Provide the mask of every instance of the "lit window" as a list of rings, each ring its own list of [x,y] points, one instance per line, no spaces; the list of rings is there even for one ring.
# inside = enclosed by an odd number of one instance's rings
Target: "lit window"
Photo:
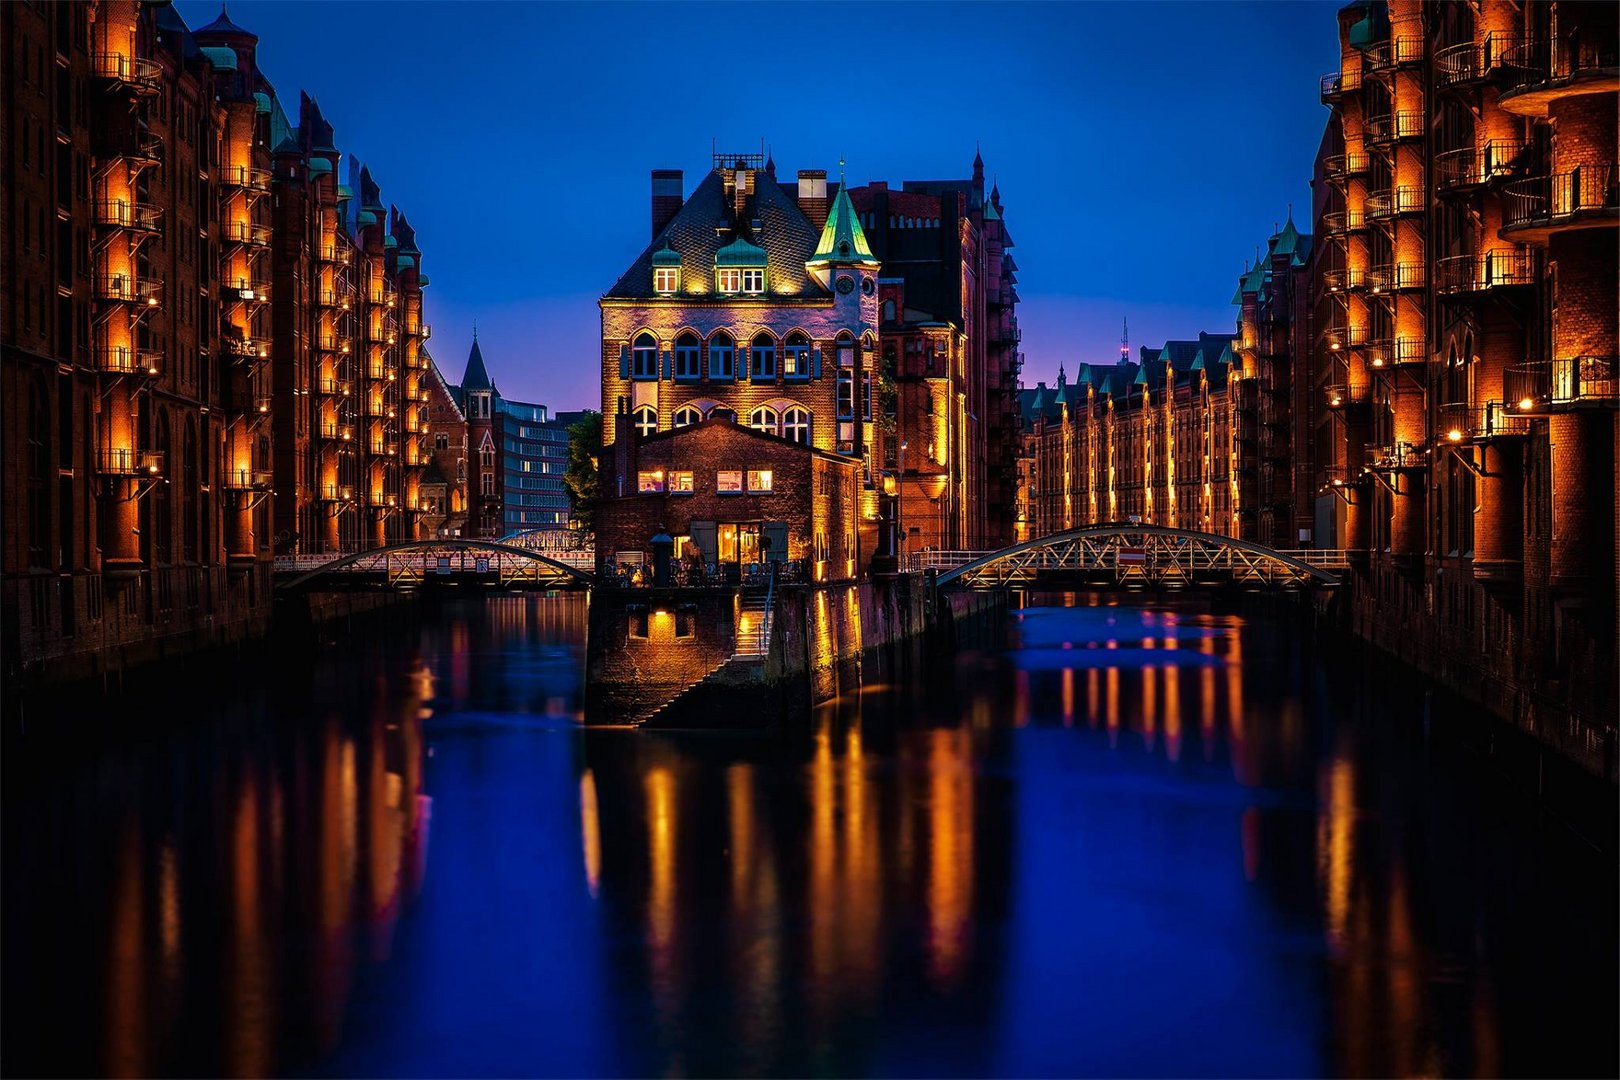
[[[773,488],[773,470],[748,470],[747,475],[747,488],[750,493],[770,493]]]
[[[861,384],[861,405],[862,419],[869,422],[872,418],[872,375],[870,370],[862,371]]]
[[[783,437],[792,441],[807,445],[811,443],[811,414],[806,410],[796,407],[786,410],[782,417],[781,432]]]
[[[632,370],[633,377],[639,379],[656,379],[658,375],[658,351],[656,339],[650,334],[644,333],[636,338],[632,350],[633,365]]]
[[[638,473],[638,492],[643,494],[650,493],[662,493],[664,489],[664,475],[661,469],[656,471],[642,471]]]
[[[765,288],[765,272],[763,268],[743,269],[741,288],[743,292],[755,294],[763,293]]]
[[[767,334],[759,334],[753,341],[750,351],[750,377],[755,380],[774,379],[776,374],[776,351],[774,339]]]
[[[716,286],[718,291],[722,293],[736,293],[742,290],[742,270],[734,268],[721,268],[716,270]]]
[[[673,494],[684,494],[689,495],[693,493],[693,473],[687,470],[669,472],[668,483],[668,493]]]
[[[737,494],[743,492],[743,472],[739,470],[721,470],[716,473],[716,489],[719,494]]]
[[[673,428],[681,428],[699,423],[703,418],[702,414],[696,407],[686,406],[676,411],[673,420]]]
[[[767,434],[774,435],[778,433],[779,418],[775,410],[768,406],[760,406],[751,413],[749,425],[751,429]]]
[[[837,415],[840,420],[852,420],[855,414],[854,409],[854,374],[851,368],[841,368],[838,373],[837,386]]]
[[[677,292],[679,285],[679,268],[671,267],[660,267],[655,269],[653,273],[654,287],[655,292],[661,295],[667,295]]]
[[[700,375],[700,343],[695,334],[689,332],[681,334],[676,340],[674,350],[675,356],[675,377],[679,379],[697,379]]]
[[[714,334],[709,343],[709,375],[711,379],[733,379],[735,375],[735,347],[733,339],[728,335],[722,332]]]
[[[639,434],[644,437],[657,432],[657,419],[655,410],[649,406],[642,406],[635,410],[633,424]]]
[[[787,337],[783,353],[783,374],[789,377],[806,377],[810,376],[811,346],[808,337],[801,332],[795,331]]]

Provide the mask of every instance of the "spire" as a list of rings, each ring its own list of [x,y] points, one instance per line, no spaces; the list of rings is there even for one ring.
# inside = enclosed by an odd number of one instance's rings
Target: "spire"
[[[765,173],[774,179],[776,175],[776,165],[774,161],[774,151],[772,146],[767,152],[767,158],[765,166]]]
[[[229,19],[225,4],[222,3],[220,14],[215,21],[195,31],[196,36],[235,36],[251,42],[258,42],[258,36],[234,23]]]
[[[815,252],[806,265],[825,288],[831,285],[828,267],[833,264],[858,264],[876,267],[878,263],[871,250],[843,179],[844,161],[840,159],[840,185],[830,210]]]
[[[975,156],[973,161],[974,179],[978,180],[982,180],[984,165],[979,142],[976,139]]]
[[[473,341],[461,384],[462,391],[495,391],[495,386],[488,373],[479,345],[475,325]]]

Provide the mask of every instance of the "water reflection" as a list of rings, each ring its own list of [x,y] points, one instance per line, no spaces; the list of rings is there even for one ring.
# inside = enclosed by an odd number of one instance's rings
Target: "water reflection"
[[[5,1069],[14,1073],[627,1074],[1351,1074],[1613,1072],[1614,868],[1428,729],[1421,693],[1381,684],[1284,626],[1190,603],[1151,609],[1068,595],[1021,608],[1004,647],[961,655],[953,668],[903,663],[882,684],[818,709],[810,726],[759,734],[676,735],[578,729],[583,600],[522,598],[450,606],[239,689],[208,718],[163,736],[108,745],[87,760],[7,760],[5,834]]]

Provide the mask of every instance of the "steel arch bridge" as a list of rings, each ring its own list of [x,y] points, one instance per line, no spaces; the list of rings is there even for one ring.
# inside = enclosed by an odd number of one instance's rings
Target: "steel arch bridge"
[[[1280,588],[1335,587],[1341,580],[1331,571],[1346,568],[1345,552],[1323,549],[1279,550],[1237,538],[1154,525],[1110,524],[1084,527],[1050,535],[989,552],[936,552],[912,564],[941,568],[938,585],[989,586],[1034,583],[1041,575],[1075,577],[1101,584],[1130,585],[1238,585]]]
[[[409,588],[422,586],[431,580],[441,583],[510,589],[548,589],[588,586],[596,582],[594,573],[527,548],[476,539],[417,540],[340,556],[310,555],[276,559],[277,591],[293,592],[319,580],[322,588],[345,589]]]

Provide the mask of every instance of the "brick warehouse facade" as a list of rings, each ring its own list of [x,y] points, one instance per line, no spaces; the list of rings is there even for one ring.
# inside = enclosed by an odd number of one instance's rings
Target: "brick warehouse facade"
[[[268,618],[272,552],[331,550],[417,535],[426,419],[416,411],[426,326],[421,322],[419,256],[407,221],[384,208],[368,174],[351,163],[349,184],[336,182],[339,158],[317,106],[304,98],[295,129],[256,62],[257,37],[223,17],[192,32],[167,5],[107,0],[91,4],[9,4],[0,9],[6,52],[0,142],[5,146],[3,388],[5,419],[3,614],[6,674],[62,679],[261,632]]]
[[[1616,175],[1617,17],[1612,3],[1426,4],[1396,1],[1346,6],[1339,14],[1342,66],[1322,79],[1322,99],[1333,110],[1316,180],[1321,245],[1312,278],[1316,373],[1323,402],[1317,430],[1321,519],[1358,559],[1354,617],[1357,632],[1520,721],[1582,760],[1613,767],[1619,567],[1616,562],[1617,244],[1620,198]]]

